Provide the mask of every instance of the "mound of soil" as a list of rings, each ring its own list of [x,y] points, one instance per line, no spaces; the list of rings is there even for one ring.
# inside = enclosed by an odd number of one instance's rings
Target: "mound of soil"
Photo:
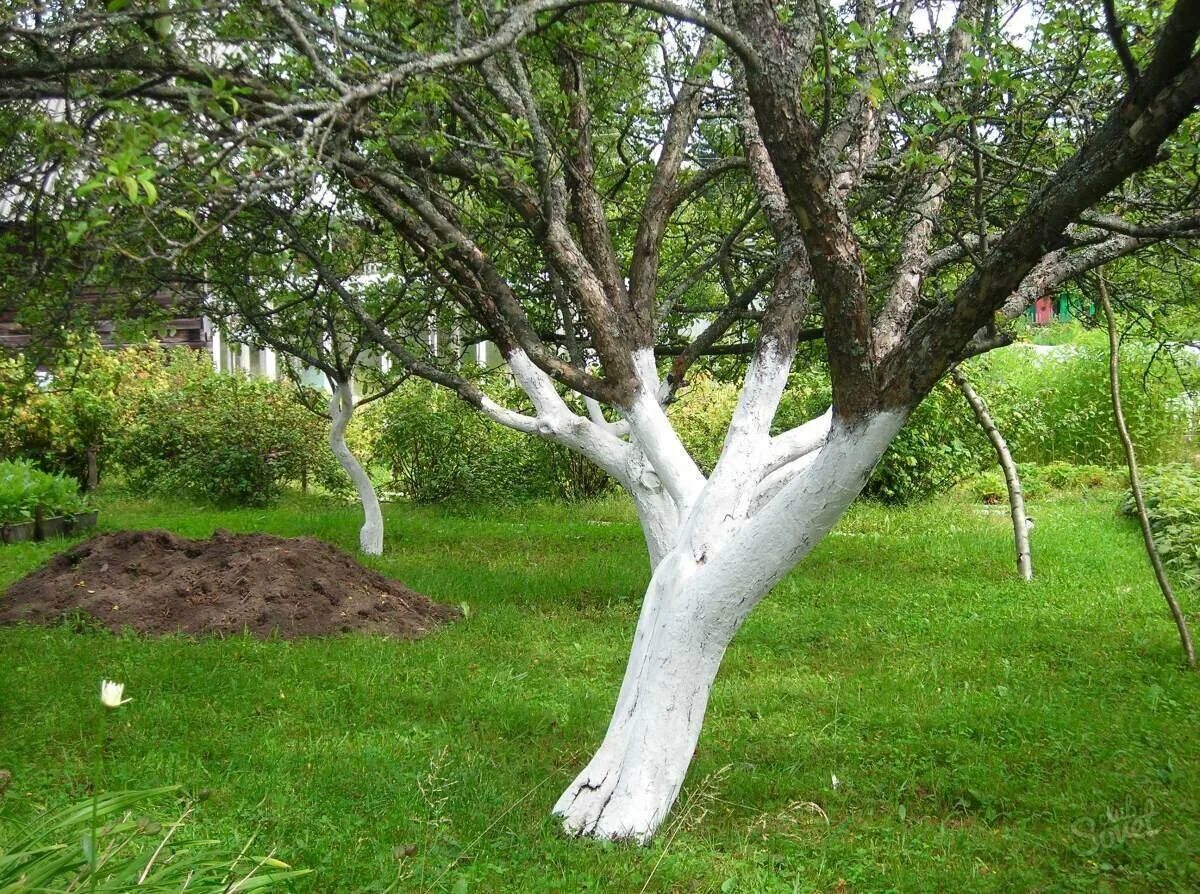
[[[310,537],[284,538],[261,534],[238,535],[219,530],[208,540],[191,540],[160,530],[118,532],[96,536],[56,556],[49,563],[12,585],[0,602],[0,623],[53,623],[64,616],[81,610],[113,630],[128,628],[147,634],[183,632],[193,634],[250,632],[257,635],[290,638],[359,631],[404,638],[415,638],[459,614],[457,609],[437,603],[364,566],[331,545]]]

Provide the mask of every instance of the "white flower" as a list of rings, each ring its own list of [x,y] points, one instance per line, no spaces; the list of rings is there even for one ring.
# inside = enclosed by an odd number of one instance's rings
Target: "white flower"
[[[113,681],[102,680],[100,697],[103,704],[110,709],[115,709],[126,703],[131,702],[131,698],[122,699],[124,684]]]
[[[841,786],[841,782],[835,774],[831,774],[831,782],[832,788],[837,789]]]

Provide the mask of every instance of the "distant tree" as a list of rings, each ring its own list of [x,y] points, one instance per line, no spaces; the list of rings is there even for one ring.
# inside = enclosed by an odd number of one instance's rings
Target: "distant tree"
[[[219,234],[185,259],[193,275],[177,279],[187,291],[203,293],[205,312],[219,320],[229,336],[241,343],[268,347],[283,355],[283,370],[295,384],[301,397],[316,412],[312,391],[304,380],[305,367],[325,375],[331,395],[323,411],[330,420],[329,446],[355,487],[364,515],[359,548],[368,555],[383,554],[384,526],[378,494],[367,470],[347,445],[345,433],[356,409],[391,393],[409,374],[402,366],[391,367],[388,354],[380,355],[376,339],[345,306],[350,299],[378,326],[418,351],[430,329],[430,307],[414,300],[415,287],[395,263],[379,266],[387,249],[350,220],[338,218],[330,209],[285,210],[280,204],[265,201],[231,216]]]

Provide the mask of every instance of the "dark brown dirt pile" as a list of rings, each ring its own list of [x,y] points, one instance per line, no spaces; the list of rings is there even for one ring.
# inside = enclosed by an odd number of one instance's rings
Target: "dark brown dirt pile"
[[[247,631],[259,636],[304,637],[359,631],[404,638],[414,638],[459,615],[457,609],[437,603],[362,565],[335,547],[310,537],[284,538],[261,534],[238,535],[219,530],[208,540],[191,540],[160,530],[118,532],[96,536],[54,557],[49,563],[12,585],[0,601],[0,623],[53,623],[65,615],[83,611],[114,631],[128,627],[141,633],[229,634]]]

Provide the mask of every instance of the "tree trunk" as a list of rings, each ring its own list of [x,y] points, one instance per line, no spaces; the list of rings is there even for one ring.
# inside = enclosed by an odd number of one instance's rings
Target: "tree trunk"
[[[1114,316],[1103,274],[1098,276],[1100,302],[1106,318],[1110,347],[1109,382],[1116,426],[1123,448],[1127,465],[1131,491],[1134,499],[1146,551],[1161,591],[1176,625],[1188,667],[1196,668],[1196,655],[1187,622],[1173,591],[1154,540],[1142,493],[1135,450],[1124,416],[1120,393],[1119,374],[1119,340]]]
[[[369,555],[381,555],[383,550],[384,527],[379,500],[371,480],[345,442],[345,432],[355,408],[351,384],[347,382],[336,382],[330,402],[331,427],[329,441],[332,451],[354,484],[364,513],[364,523],[360,530],[360,550]]]
[[[1032,580],[1033,572],[1028,534],[1028,519],[1018,472],[1006,442],[996,426],[984,402],[974,390],[966,376],[958,366],[951,367],[951,376],[971,407],[977,420],[991,442],[1004,475],[1008,495],[1014,538],[1018,571],[1024,581]]]
[[[708,582],[683,569],[675,553],[661,563],[649,586],[635,634],[631,656],[610,725],[598,752],[554,806],[568,832],[603,838],[648,841],[674,804],[695,750],[713,682],[728,643],[742,622],[745,613],[712,612]]]
[[[570,834],[648,842],[675,802],[695,750],[713,682],[728,645],[753,607],[834,525],[858,493],[902,422],[903,414],[889,412],[852,428],[836,427],[805,471],[756,512],[745,516],[752,496],[735,488],[722,506],[702,499],[695,513],[681,521],[674,548],[657,564],[646,593],[620,693],[604,740],[591,761],[560,797],[554,808]]]
[[[95,445],[88,447],[86,451],[86,477],[84,486],[84,490],[89,493],[95,491],[98,485],[99,480],[98,449]]]

